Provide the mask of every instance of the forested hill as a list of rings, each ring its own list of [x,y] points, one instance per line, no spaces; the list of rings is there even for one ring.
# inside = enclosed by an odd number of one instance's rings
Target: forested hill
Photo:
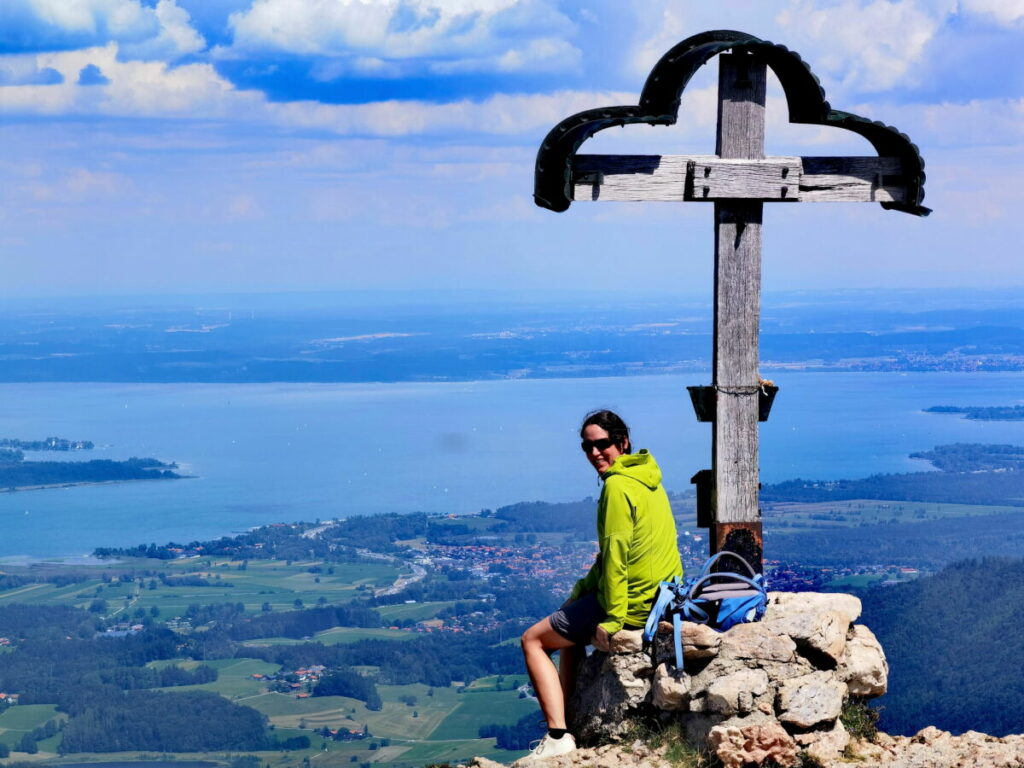
[[[872,590],[863,595],[864,611],[861,621],[875,632],[890,662],[889,692],[879,702],[882,709],[880,726],[889,733],[909,735],[929,725],[957,733],[973,729],[1000,736],[1021,731],[1024,724],[1021,703],[1024,679],[1024,560],[994,559],[963,561],[949,566],[934,575],[891,588]]]
[[[866,478],[849,480],[812,481],[799,479],[764,486],[760,497],[765,501],[817,502],[856,499],[882,499],[892,501],[927,501],[954,503],[1024,506],[1024,447],[1007,445],[951,444],[937,447],[930,451],[911,454],[911,458],[927,460],[940,470],[910,473],[875,475]]]

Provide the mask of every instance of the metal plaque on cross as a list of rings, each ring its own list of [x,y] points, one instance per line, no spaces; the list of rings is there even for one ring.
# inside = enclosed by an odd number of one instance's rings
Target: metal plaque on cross
[[[709,526],[711,554],[727,549],[744,555],[760,573],[763,567],[763,542],[758,495],[758,422],[774,394],[758,376],[762,214],[764,202],[878,202],[884,208],[924,217],[924,162],[916,146],[895,128],[832,108],[809,66],[794,51],[741,32],[718,30],[695,35],[674,46],[657,63],[646,80],[638,104],[591,109],[563,119],[546,136],[537,154],[534,197],[539,206],[562,213],[575,201],[650,201],[709,202],[714,204],[715,248],[713,386],[689,388],[699,420],[712,421],[712,469],[699,471],[692,480],[697,486],[698,521]],[[589,137],[606,128],[636,123],[671,125],[678,121],[681,95],[695,71],[717,55],[720,62],[715,156],[620,155],[580,155],[577,150]],[[790,122],[830,126],[858,133],[872,144],[878,155],[867,157],[764,157],[764,111],[768,67],[775,73],[785,93]]]

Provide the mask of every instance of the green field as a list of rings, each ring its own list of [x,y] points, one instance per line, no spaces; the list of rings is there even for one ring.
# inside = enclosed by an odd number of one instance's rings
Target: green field
[[[438,763],[449,763],[454,764],[474,756],[485,757],[500,762],[509,763],[527,753],[523,752],[509,752],[495,749],[493,739],[473,739],[450,742],[423,742],[410,744],[408,749],[388,759],[404,768],[411,768]]]
[[[428,695],[428,687],[416,684],[404,686],[378,686],[384,707],[379,711],[369,711],[361,701],[345,697],[312,697],[300,699],[290,694],[267,693],[237,700],[267,715],[277,728],[294,728],[304,724],[309,728],[361,728],[364,724],[369,726],[372,733],[383,737],[413,739],[425,739],[461,702],[454,688],[435,689],[433,697]],[[411,707],[400,701],[399,696],[416,696],[417,704]]]
[[[1020,512],[1020,508],[1015,507],[902,501],[845,500],[819,503],[790,503],[774,502],[764,508],[764,525],[775,534],[799,533],[811,530],[818,531],[894,522],[913,523],[941,519],[1004,514]]]
[[[250,678],[253,673],[268,674],[276,673],[280,669],[279,665],[255,659],[235,658],[202,662],[192,661],[182,662],[178,665],[190,670],[201,664],[205,664],[218,670],[218,679],[213,682],[198,685],[180,686],[162,689],[172,691],[203,690],[215,692],[229,699],[236,700],[262,693],[266,687],[266,682]]]
[[[434,618],[441,610],[454,604],[455,601],[440,601],[436,602],[429,602],[381,606],[377,609],[385,623],[406,619],[416,621],[421,621]]]
[[[476,738],[480,727],[487,724],[496,723],[504,725],[511,725],[527,714],[536,712],[538,720],[542,718],[536,700],[531,698],[518,698],[518,693],[512,691],[490,692],[470,694],[468,691],[462,695],[462,702],[431,734],[431,740],[467,739]]]
[[[466,689],[466,693],[474,693],[487,691],[506,690],[513,690],[529,682],[528,676],[524,674],[522,675],[494,675],[480,678],[471,682]]]
[[[366,639],[410,640],[416,637],[416,633],[385,628],[336,627],[332,629],[322,631],[314,635],[311,640],[328,645],[350,643]],[[242,644],[248,646],[283,645],[309,642],[309,640],[281,637],[272,637],[248,641]]]
[[[218,669],[221,678],[213,684],[182,687],[215,691],[268,716],[279,738],[305,734],[311,738],[310,750],[259,753],[261,761],[272,766],[299,766],[306,756],[318,766],[350,768],[353,760],[398,768],[414,768],[432,762],[459,761],[478,755],[507,763],[523,754],[495,750],[493,740],[476,738],[480,725],[496,722],[510,725],[524,715],[538,711],[535,699],[520,698],[515,690],[494,691],[495,676],[474,681],[463,691],[451,687],[431,689],[424,685],[378,686],[384,704],[380,712],[368,711],[361,701],[344,697],[312,697],[300,699],[288,694],[267,692],[262,684],[249,678],[252,672],[273,673],[278,667],[254,659],[228,659],[205,662]],[[49,705],[24,705],[13,707],[0,716],[0,740],[12,746],[27,732],[60,715]],[[75,755],[59,760],[63,763],[155,759],[156,755],[134,752],[105,755]],[[365,726],[370,729],[371,739],[351,742],[324,740],[317,731],[322,728],[360,730]],[[41,752],[36,758],[54,758],[59,736],[39,744]],[[225,756],[177,754],[178,762],[193,758],[220,759]],[[190,669],[200,662],[178,661],[153,662],[154,667],[175,663]],[[416,696],[413,707],[399,699],[405,696]],[[507,676],[505,683],[520,682],[519,676]],[[380,739],[389,739],[390,746],[380,746]],[[377,743],[378,749],[370,750],[370,743]]]
[[[347,603],[366,589],[389,585],[403,572],[400,565],[375,560],[362,563],[333,564],[334,574],[328,574],[325,564],[314,561],[249,560],[244,566],[241,562],[208,557],[166,561],[145,560],[74,567],[74,571],[89,576],[85,581],[63,587],[46,584],[33,584],[0,592],[0,605],[9,602],[41,604],[64,604],[87,608],[94,599],[100,598],[108,603],[106,614],[131,619],[141,612],[148,615],[155,606],[161,620],[183,615],[190,605],[243,603],[247,611],[258,614],[266,603],[273,610],[293,610],[297,599],[306,607],[315,606],[321,597],[329,603]],[[103,573],[114,576],[140,568],[163,573],[168,577],[197,576],[207,580],[212,586],[166,585],[158,579],[147,577],[140,581],[103,583]],[[310,573],[312,568],[321,568],[321,573]]]
[[[899,573],[895,574],[883,573],[875,573],[873,574],[860,574],[842,577],[833,580],[828,583],[829,589],[839,589],[848,588],[865,589],[871,586],[884,583],[887,587],[893,584],[914,580],[919,577],[920,573]]]
[[[396,768],[417,768],[433,762],[458,762],[479,755],[506,762],[522,755],[495,750],[493,740],[477,738],[479,726],[494,722],[510,724],[538,708],[534,699],[520,698],[515,688],[526,680],[524,675],[492,676],[469,682],[468,686],[433,688],[423,685],[377,686],[383,703],[379,711],[368,710],[360,700],[343,697],[305,697],[268,691],[268,682],[252,678],[252,674],[275,674],[281,667],[257,659],[241,657],[203,662],[178,658],[151,662],[154,668],[177,665],[190,670],[204,663],[218,670],[218,679],[210,683],[166,689],[175,691],[208,690],[265,714],[280,739],[299,734],[311,737],[311,747],[305,750],[260,752],[260,762],[270,768],[353,768],[352,761]],[[329,604],[348,603],[392,582],[408,570],[399,563],[384,561],[334,565],[330,575],[325,564],[313,561],[251,560],[245,564],[215,556],[171,561],[131,560],[85,565],[46,564],[24,572],[84,575],[83,581],[62,587],[45,582],[0,592],[0,604],[20,602],[89,608],[96,599],[106,601],[101,615],[135,622],[145,616],[163,621],[184,615],[191,605],[242,604],[250,614],[294,609],[299,599],[304,607],[314,607],[321,598]],[[19,705],[0,715],[0,742],[13,746],[27,733],[54,718],[65,718],[50,705]],[[165,756],[138,752],[57,756],[59,736],[39,742],[40,753],[16,758],[58,764],[160,760]],[[413,640],[417,633],[383,628],[336,627],[317,633],[314,640],[331,646],[368,639]],[[432,619],[454,601],[386,605],[379,609],[385,624]],[[360,731],[368,727],[372,738],[347,742],[325,739],[319,731],[324,728]],[[226,763],[231,754],[174,754],[176,762],[203,759]],[[199,577],[210,585],[165,584],[159,577]],[[250,640],[249,645],[271,645],[304,641],[281,637]],[[491,520],[450,520],[483,530]],[[120,581],[119,575],[147,570],[145,578]],[[205,627],[193,628],[192,637],[201,643]],[[17,574],[21,567],[12,565],[1,570]],[[371,675],[377,668],[356,669]]]
[[[57,712],[55,706],[43,704],[29,704],[27,705],[15,705],[7,708],[0,716],[0,741],[13,749],[25,734],[53,719],[64,720],[66,716]],[[49,742],[59,740],[59,735],[38,744],[42,751]]]
[[[315,634],[314,640],[329,645],[351,643],[366,639],[378,639],[406,641],[416,638],[416,633],[385,628],[372,628],[338,627]]]

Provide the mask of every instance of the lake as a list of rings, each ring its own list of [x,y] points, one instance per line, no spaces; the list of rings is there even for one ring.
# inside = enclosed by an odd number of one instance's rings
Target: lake
[[[669,490],[687,490],[692,473],[710,465],[710,425],[696,422],[684,386],[705,383],[706,374],[625,378],[381,384],[1,384],[0,436],[34,440],[47,436],[92,440],[98,446],[91,452],[27,454],[35,459],[154,457],[176,462],[195,479],[88,486],[0,494],[0,514],[4,527],[0,557],[69,557],[87,554],[95,547],[211,538],[267,523],[368,514],[417,511],[464,513],[525,500],[569,501],[599,494],[598,480],[580,454],[576,431],[585,411],[606,406],[621,412],[633,428],[636,446],[649,447],[661,463]],[[1024,443],[1024,422],[986,422],[921,412],[931,405],[1010,405],[1024,402],[1023,373],[772,373],[780,389],[770,421],[762,425],[762,481],[773,482],[791,478],[830,479],[927,468],[907,454],[949,442]]]

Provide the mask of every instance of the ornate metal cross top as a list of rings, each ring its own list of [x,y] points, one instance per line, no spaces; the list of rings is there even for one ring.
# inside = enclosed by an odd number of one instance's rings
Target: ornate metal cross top
[[[744,555],[760,571],[762,567],[761,517],[758,502],[758,424],[766,394],[758,373],[762,214],[764,202],[879,202],[882,207],[924,217],[924,163],[915,145],[897,129],[831,108],[817,79],[796,52],[744,33],[719,29],[690,37],[669,50],[652,69],[637,104],[587,110],[564,119],[547,134],[537,154],[534,199],[539,206],[562,213],[576,200],[714,202],[715,219],[714,355],[712,387],[690,387],[698,419],[713,422],[712,469],[697,472],[698,524],[710,528],[711,553],[727,549]],[[577,155],[584,141],[605,128],[634,123],[669,126],[677,122],[681,93],[697,69],[720,54],[716,153],[713,157]],[[770,66],[783,86],[791,123],[818,124],[850,130],[869,140],[878,154],[871,157],[764,157],[764,113],[767,70]]]

